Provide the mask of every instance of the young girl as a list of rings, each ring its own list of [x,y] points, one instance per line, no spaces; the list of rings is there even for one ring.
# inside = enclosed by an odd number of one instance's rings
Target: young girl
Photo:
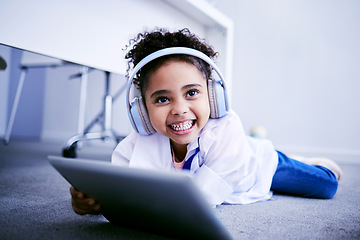
[[[336,193],[341,170],[335,163],[327,159],[301,159],[302,162],[292,159],[277,151],[269,140],[251,138],[246,136],[240,120],[232,110],[228,110],[223,116],[213,116],[211,104],[213,100],[208,87],[212,78],[211,66],[205,61],[192,55],[180,54],[172,54],[160,57],[150,61],[139,69],[134,77],[134,85],[138,87],[141,93],[140,101],[144,106],[145,115],[148,119],[150,132],[139,134],[139,129],[133,132],[117,146],[112,155],[112,163],[131,167],[172,171],[189,170],[195,183],[203,193],[211,205],[215,206],[223,203],[234,204],[245,204],[267,200],[272,196],[271,190],[276,192],[305,197],[322,198],[332,198]],[[133,47],[126,56],[129,61],[129,71],[132,63],[135,67],[142,59],[159,50],[175,47],[184,47],[198,50],[213,59],[217,54],[212,48],[186,29],[175,32],[171,32],[162,29],[140,34],[133,41]],[[79,214],[99,214],[101,207],[92,199],[88,198],[71,186],[72,203],[74,211]]]

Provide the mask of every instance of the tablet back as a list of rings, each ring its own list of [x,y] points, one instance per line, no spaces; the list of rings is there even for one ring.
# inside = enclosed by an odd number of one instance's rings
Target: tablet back
[[[49,161],[63,176],[69,183],[88,196],[95,199],[102,207],[102,213],[110,222],[124,226],[157,233],[173,237],[188,239],[231,239],[228,232],[215,216],[207,202],[194,184],[191,178],[187,174],[153,171],[117,166],[105,161],[101,161],[81,159],[71,159],[53,156],[49,156]]]

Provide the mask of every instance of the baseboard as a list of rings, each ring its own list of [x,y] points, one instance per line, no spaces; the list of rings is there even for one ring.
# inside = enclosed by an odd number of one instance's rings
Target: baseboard
[[[301,146],[288,146],[282,145],[277,147],[278,150],[288,154],[296,154],[301,155],[307,157],[327,157],[332,159],[339,163],[354,164],[360,164],[360,150],[354,149],[347,149],[325,148],[321,148]]]

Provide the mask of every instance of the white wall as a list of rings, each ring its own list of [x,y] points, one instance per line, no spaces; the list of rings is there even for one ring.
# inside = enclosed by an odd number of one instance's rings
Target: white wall
[[[306,155],[320,155],[333,157],[339,160],[360,161],[360,99],[360,43],[360,1],[354,0],[274,0],[270,1],[266,0],[222,0],[215,2],[217,8],[233,20],[235,31],[233,84],[233,107],[240,115],[246,129],[259,124],[267,128],[270,138],[279,149],[289,152],[294,152]]]

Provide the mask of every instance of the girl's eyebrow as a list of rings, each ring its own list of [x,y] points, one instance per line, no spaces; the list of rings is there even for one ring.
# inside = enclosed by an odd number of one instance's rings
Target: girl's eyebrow
[[[150,97],[151,98],[153,98],[157,96],[165,95],[170,93],[170,91],[168,90],[158,90],[154,92],[153,92]],[[193,88],[200,88],[204,87],[200,84],[189,84],[184,86],[183,85],[182,90],[185,90]]]
[[[151,98],[161,95],[159,96],[164,95],[170,92],[167,90],[158,90],[154,92],[153,92],[150,97]]]
[[[195,88],[198,87],[202,88],[203,86],[200,84],[187,84],[189,85],[184,85],[186,86],[182,87],[183,91],[185,89]]]

